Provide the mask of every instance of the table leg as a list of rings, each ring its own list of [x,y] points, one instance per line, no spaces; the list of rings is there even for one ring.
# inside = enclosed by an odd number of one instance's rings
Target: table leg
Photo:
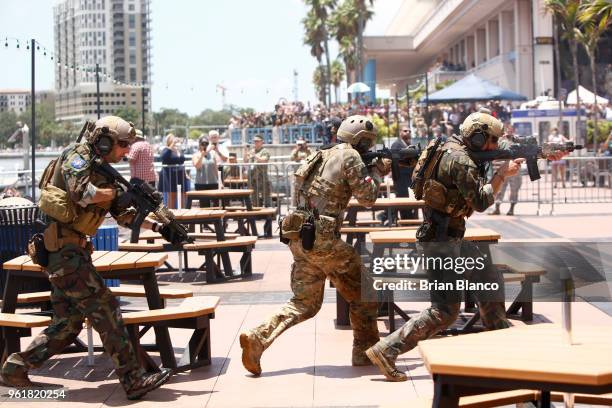
[[[349,208],[347,210],[346,220],[349,222],[349,226],[355,226],[356,224],[357,211],[355,209]]]
[[[168,327],[156,326],[154,328],[156,336],[156,341],[158,345],[163,366],[170,368],[176,368],[176,361],[169,333]],[[159,309],[163,307],[155,274],[155,270],[151,268],[150,272],[143,274],[143,285],[145,289],[149,309]]]
[[[349,304],[342,296],[337,289],[337,315],[336,324],[340,326],[346,326],[350,325],[349,310]]]
[[[192,197],[188,195],[186,201],[186,209],[191,209],[192,205],[193,198]]]
[[[9,270],[7,270],[6,273],[7,274],[3,296],[2,309],[1,308],[2,313],[15,313],[18,293],[17,280],[13,273]]]
[[[245,200],[245,205],[247,210],[249,211],[253,210],[253,208],[252,201],[250,196],[246,196],[244,202]]]
[[[439,376],[434,375],[434,397],[433,401],[432,408],[453,408],[458,407],[459,400],[459,396],[454,393],[454,387],[448,384],[444,384],[441,380]]]
[[[540,395],[539,408],[550,408],[551,406],[551,400],[550,391],[542,390]]]

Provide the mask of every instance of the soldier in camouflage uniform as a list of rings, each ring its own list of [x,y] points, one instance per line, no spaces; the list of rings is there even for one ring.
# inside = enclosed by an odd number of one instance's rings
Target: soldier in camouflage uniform
[[[503,128],[501,122],[483,111],[469,115],[461,126],[461,136],[454,136],[438,148],[426,172],[424,221],[417,233],[418,242],[426,257],[480,256],[474,246],[462,241],[465,230],[465,220],[475,210],[481,212],[493,204],[495,194],[500,188],[506,178],[517,174],[522,159],[510,161],[498,168],[490,183],[486,183],[483,166],[475,163],[470,156],[470,151],[495,150]],[[432,305],[397,330],[366,351],[368,357],[390,381],[407,381],[407,376],[396,368],[395,363],[397,356],[414,348],[420,340],[424,340],[449,327],[457,319],[460,309],[461,293],[457,291],[447,291],[431,290],[430,295]],[[427,271],[429,281],[454,282],[459,278],[469,278],[476,281],[499,283],[501,288],[494,294],[477,294],[481,318],[486,329],[498,329],[510,327],[505,315],[503,299],[503,280],[487,259],[486,266],[479,276],[462,276],[452,271],[432,269]],[[413,181],[431,147],[433,141],[422,155],[413,174]],[[428,245],[431,241],[439,244]]]
[[[122,206],[120,194],[124,191],[107,183],[105,178],[92,170],[92,162],[96,155],[106,162],[117,162],[125,156],[135,138],[134,126],[118,117],[108,116],[89,126],[90,136],[86,143],[72,145],[63,152],[59,158],[48,166],[43,176],[40,208],[49,216],[51,221],[44,234],[45,247],[49,252],[49,262],[47,269],[52,287],[51,300],[53,307],[53,319],[49,327],[36,337],[25,351],[10,355],[0,371],[0,377],[5,385],[16,387],[28,387],[33,385],[28,378],[27,371],[32,368],[38,368],[53,355],[59,353],[76,339],[82,329],[85,316],[99,333],[106,351],[112,360],[116,371],[129,399],[137,399],[166,382],[170,377],[170,370],[165,369],[156,373],[147,373],[139,363],[123,322],[118,302],[94,268],[91,257],[91,246],[86,237],[95,234],[108,212],[123,226],[128,226],[134,214],[133,209]],[[62,208],[47,207],[43,196],[53,191],[64,196],[66,205]],[[145,221],[143,225],[154,230],[159,230],[160,224]],[[58,188],[52,191],[49,186]]]
[[[372,123],[364,116],[353,116],[346,119],[339,128],[337,136],[343,143],[328,146],[310,155],[295,173],[297,209],[289,214],[281,224],[281,235],[287,240],[294,259],[291,272],[292,299],[274,315],[256,328],[241,334],[240,343],[243,350],[242,361],[246,369],[257,376],[261,373],[260,359],[263,352],[285,330],[316,315],[322,305],[325,281],[328,277],[339,292],[350,303],[350,318],[354,336],[352,358],[352,365],[365,365],[370,364],[363,351],[378,341],[377,316],[377,303],[361,301],[362,278],[367,276],[357,251],[340,239],[340,229],[348,202],[353,195],[362,205],[370,206],[375,202],[381,178],[390,171],[390,161],[385,159],[375,162],[373,169],[369,171],[359,155],[366,151],[376,142],[376,132]],[[304,235],[305,228],[311,221],[315,226],[314,243],[312,249],[304,249],[305,241],[300,241],[300,235]]]
[[[268,166],[264,165],[254,165],[249,171],[248,177],[249,179],[249,185],[253,190],[253,205],[256,206],[271,207],[271,199],[270,192],[271,188],[268,176]],[[262,137],[256,134],[253,139],[255,145],[254,148],[248,151],[244,159],[245,162],[254,163],[268,163],[270,159],[270,154],[268,150],[262,146],[264,141]]]

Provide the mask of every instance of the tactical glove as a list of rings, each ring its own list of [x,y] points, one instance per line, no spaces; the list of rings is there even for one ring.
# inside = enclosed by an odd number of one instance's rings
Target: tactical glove
[[[372,162],[375,166],[381,176],[384,176],[390,173],[392,164],[392,160],[391,160],[387,158],[380,158],[376,157]]]

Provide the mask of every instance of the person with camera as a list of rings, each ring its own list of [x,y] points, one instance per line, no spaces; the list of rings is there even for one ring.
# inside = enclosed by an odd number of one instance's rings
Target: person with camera
[[[296,147],[292,151],[291,156],[291,160],[295,162],[300,162],[302,161],[311,154],[311,152],[305,140],[302,138],[296,141]]]
[[[220,165],[228,161],[229,157],[229,152],[226,146],[225,146],[219,142],[220,133],[216,130],[211,130],[208,134],[208,138],[210,142],[207,151],[209,152],[213,151],[219,165]]]
[[[350,319],[353,330],[352,364],[358,366],[371,364],[363,352],[379,340],[377,324],[377,303],[365,302],[361,299],[362,275],[367,278],[366,272],[358,252],[340,238],[340,230],[349,200],[354,196],[362,205],[370,206],[375,202],[382,177],[390,172],[391,161],[387,159],[375,159],[372,169],[367,168],[360,155],[370,149],[376,142],[376,131],[371,121],[363,116],[350,116],[338,128],[338,138],[341,143],[322,149],[311,155],[295,172],[297,199],[297,208],[286,216],[281,223],[281,240],[289,246],[294,260],[291,270],[291,287],[294,295],[285,306],[259,326],[240,335],[243,365],[251,374],[258,375],[262,372],[260,361],[262,354],[280,334],[289,328],[316,315],[322,304],[326,277],[330,279],[339,292],[350,303]]]
[[[83,327],[84,319],[88,319],[99,334],[105,349],[111,359],[128,399],[138,399],[165,383],[171,377],[171,370],[165,368],[156,373],[148,373],[141,367],[123,322],[118,302],[94,268],[91,257],[92,247],[87,237],[94,235],[109,212],[120,225],[129,227],[136,211],[123,199],[129,195],[119,186],[109,183],[106,177],[94,171],[94,159],[107,163],[117,163],[125,157],[135,139],[135,130],[133,124],[115,116],[108,116],[87,125],[88,136],[86,142],[69,146],[59,157],[47,166],[41,180],[42,193],[39,204],[41,211],[49,217],[50,221],[44,232],[44,246],[48,254],[47,270],[52,288],[53,319],[48,328],[35,338],[26,350],[9,356],[0,371],[0,378],[5,385],[12,387],[33,387],[28,377],[28,370],[40,367],[47,360],[75,341]],[[165,239],[172,240],[166,228],[157,223],[145,220],[143,227],[161,232]]]
[[[206,136],[202,136],[199,140],[199,151],[193,154],[192,159],[193,164],[196,170],[195,190],[214,190],[219,188],[218,173],[219,156],[217,155],[215,150],[211,150],[209,140]],[[200,199],[200,207],[211,207],[210,199]]]

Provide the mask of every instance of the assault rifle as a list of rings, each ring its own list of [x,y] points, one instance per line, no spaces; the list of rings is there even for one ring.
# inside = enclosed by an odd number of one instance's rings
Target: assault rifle
[[[364,163],[369,167],[373,165],[372,161],[376,158],[386,158],[392,160],[392,177],[395,182],[399,176],[399,166],[413,167],[420,156],[421,150],[419,145],[411,145],[401,149],[390,149],[385,146],[382,150],[378,150],[374,152],[370,151],[361,154],[361,157]]]
[[[163,203],[161,194],[143,180],[137,179],[133,179],[129,182],[115,169],[109,164],[99,160],[94,160],[94,164],[92,169],[105,177],[111,182],[117,184],[124,190],[123,194],[127,194],[131,204],[136,210],[136,214],[131,224],[132,235],[131,239],[133,243],[137,238],[141,225],[147,216],[152,213],[156,219],[164,225],[168,230],[168,234],[161,234],[173,244],[193,243],[194,239],[188,236],[188,231],[184,226],[176,221],[173,214]]]
[[[530,178],[532,182],[541,178],[537,164],[537,158],[547,158],[552,154],[563,152],[567,153],[582,149],[582,145],[576,145],[572,142],[562,143],[545,143],[538,145],[536,138],[532,137],[515,137],[511,146],[507,149],[487,151],[470,152],[470,156],[475,162],[480,163],[488,161],[508,159],[512,160],[520,158],[525,158]]]

